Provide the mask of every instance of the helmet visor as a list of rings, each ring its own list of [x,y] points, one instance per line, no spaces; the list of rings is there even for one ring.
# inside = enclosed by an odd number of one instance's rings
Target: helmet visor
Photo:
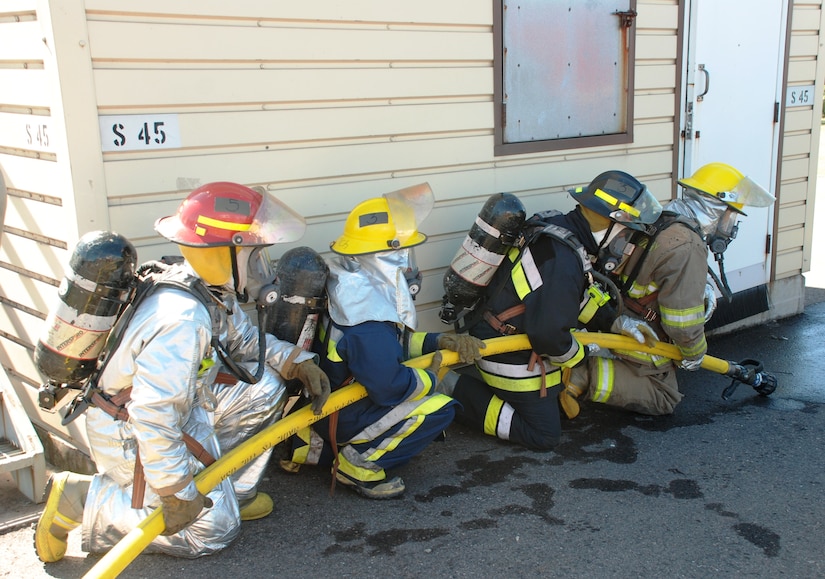
[[[396,229],[396,238],[402,247],[406,245],[416,237],[420,237],[418,230],[419,226],[430,213],[434,205],[434,195],[428,183],[423,183],[385,194],[384,195],[387,202],[389,211]]]
[[[769,207],[776,201],[775,197],[761,186],[746,176],[730,191],[717,193],[716,195],[720,200],[740,206],[761,207]]]
[[[302,237],[306,229],[305,219],[269,193],[262,187],[253,187],[253,189],[262,195],[262,202],[248,230],[238,233],[237,239],[242,240],[238,245],[250,246],[269,245],[297,241]]]
[[[631,205],[613,198],[604,200],[609,204],[613,205],[618,208],[610,212],[609,218],[617,222],[627,224],[640,223],[649,224],[655,222],[662,212],[662,206],[651,192],[645,187]],[[601,198],[606,195],[610,195],[600,189],[596,189],[595,196]]]

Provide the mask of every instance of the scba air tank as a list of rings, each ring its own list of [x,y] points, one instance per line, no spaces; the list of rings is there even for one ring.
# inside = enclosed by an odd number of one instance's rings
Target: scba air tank
[[[443,284],[445,293],[440,314],[441,320],[447,324],[455,323],[464,308],[471,308],[482,296],[509,249],[520,244],[522,228],[526,218],[526,210],[518,197],[509,193],[499,193],[491,196],[485,203],[444,276]]]
[[[293,343],[306,350],[310,349],[314,338],[319,316],[326,308],[325,290],[329,269],[322,257],[309,247],[299,247],[289,250],[278,260],[275,267],[273,284],[275,295],[273,302],[267,306],[267,314],[266,331],[285,341]]]
[[[83,235],[78,241],[70,259],[69,271],[60,284],[58,291],[59,299],[47,317],[43,332],[36,346],[34,358],[38,368],[51,384],[78,387],[93,373],[108,336],[123,306],[129,299],[134,286],[137,251],[130,241],[116,232],[94,231]]]

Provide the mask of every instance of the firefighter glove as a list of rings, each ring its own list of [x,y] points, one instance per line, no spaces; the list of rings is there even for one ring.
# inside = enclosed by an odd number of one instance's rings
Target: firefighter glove
[[[694,371],[698,370],[701,366],[704,358],[704,354],[698,358],[694,359],[684,359],[680,362],[679,367],[685,370],[690,371]]]
[[[298,379],[312,398],[312,410],[315,415],[321,414],[323,407],[330,395],[331,390],[329,380],[326,374],[317,366],[313,360],[306,360],[295,365],[294,377]]]
[[[473,336],[466,334],[455,334],[443,333],[438,338],[437,345],[439,349],[447,349],[458,353],[459,361],[464,364],[473,363],[483,357],[481,350],[486,348],[486,344],[481,340]]]
[[[707,324],[711,318],[717,306],[717,299],[715,293],[714,286],[708,281],[705,286],[704,295],[704,309],[705,307],[704,320],[705,324]]]
[[[625,315],[619,315],[611,326],[611,330],[616,333],[631,337],[641,344],[645,344],[652,345],[653,342],[658,341],[658,337],[656,333],[645,321]]]
[[[190,486],[176,494],[186,496],[189,492],[191,487],[195,491],[191,493],[194,497],[191,501],[184,498],[179,498],[175,494],[160,497],[163,509],[162,513],[165,526],[165,530],[161,534],[166,536],[175,534],[192,524],[198,517],[204,508],[211,508],[213,504],[212,500],[199,492],[192,482]]]
[[[442,362],[443,356],[440,351],[436,351],[433,356],[432,360],[430,364],[426,369],[428,371],[434,374],[438,377]]]

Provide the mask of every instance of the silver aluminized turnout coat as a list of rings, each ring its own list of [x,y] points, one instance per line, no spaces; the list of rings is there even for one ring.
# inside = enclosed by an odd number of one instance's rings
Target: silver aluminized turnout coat
[[[266,369],[259,383],[216,384],[214,366],[221,364],[211,344],[213,322],[209,311],[195,296],[183,289],[161,287],[139,305],[98,384],[110,396],[132,387],[128,421],[115,420],[99,408],[91,407],[85,417],[92,456],[98,469],[88,493],[83,518],[83,550],[100,553],[111,548],[159,505],[158,491],[167,494],[183,489],[204,466],[192,456],[181,437],[186,431],[216,458],[280,418],[286,398],[283,375],[289,376],[291,366],[315,356],[267,334]],[[214,504],[191,525],[173,536],[158,536],[147,550],[178,556],[195,557],[212,553],[228,545],[241,530],[238,501],[253,497],[270,455],[269,451],[222,482],[208,494]],[[254,374],[257,368],[258,332],[230,290],[217,295],[224,307],[213,308],[220,312],[220,339],[235,360]],[[145,475],[146,491],[143,509],[131,509],[135,456],[139,452]],[[184,262],[176,273],[182,276],[197,274]]]

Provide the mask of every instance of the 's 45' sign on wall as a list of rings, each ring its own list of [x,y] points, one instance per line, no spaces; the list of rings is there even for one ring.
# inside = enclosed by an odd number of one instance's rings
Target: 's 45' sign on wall
[[[103,152],[114,151],[125,151],[172,148],[179,148],[181,145],[177,114],[159,114],[157,115],[111,115],[99,117],[99,122],[102,148]]]

